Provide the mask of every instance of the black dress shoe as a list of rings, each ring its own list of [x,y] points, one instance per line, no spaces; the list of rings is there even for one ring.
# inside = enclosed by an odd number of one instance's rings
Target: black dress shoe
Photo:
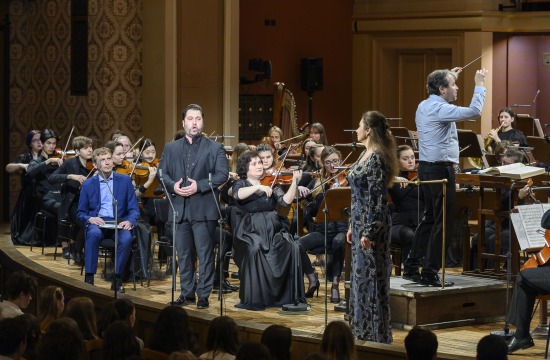
[[[111,290],[115,290],[115,286],[116,288],[116,292],[119,293],[124,293],[125,291],[125,290],[122,284],[122,280],[120,279],[116,279],[116,286],[115,283],[112,283],[111,286]]]
[[[172,305],[181,306],[192,304],[196,303],[195,302],[195,298],[193,297],[185,297],[182,295],[180,295],[173,303]]]
[[[534,346],[534,344],[533,340],[531,336],[528,336],[523,338],[519,338],[513,337],[511,341],[509,342],[508,347],[508,354],[509,354],[521,349],[525,349],[530,348]]]
[[[84,265],[84,259],[81,253],[80,252],[76,252],[74,257],[74,261],[75,265],[82,266]]]
[[[227,294],[232,293],[232,290],[228,288],[225,284],[226,283],[222,283],[222,292],[223,294]],[[220,284],[214,284],[212,292],[215,293],[219,293],[220,286],[218,285]]]
[[[205,309],[209,307],[209,303],[208,298],[199,298],[199,300],[197,302],[197,309]]]
[[[85,274],[85,283],[87,283],[91,285],[94,285],[94,274],[90,273],[86,273],[88,274]]]
[[[422,274],[420,278],[420,279],[419,283],[423,285],[430,286],[438,287],[442,287],[442,283],[440,278],[438,274]],[[454,282],[450,281],[445,281],[445,287],[449,287],[454,285]]]
[[[411,281],[417,283],[419,283],[421,278],[421,274],[418,271],[410,272],[405,271],[402,276],[403,279]]]
[[[346,300],[342,300],[339,304],[334,306],[334,310],[337,312],[346,312],[347,310],[347,304]]]
[[[68,260],[69,260],[71,256],[69,246],[67,246],[62,249],[62,258]]]
[[[232,285],[226,278],[223,282],[224,289],[225,288],[227,288],[231,290],[232,291],[237,291],[239,290],[239,286]]]

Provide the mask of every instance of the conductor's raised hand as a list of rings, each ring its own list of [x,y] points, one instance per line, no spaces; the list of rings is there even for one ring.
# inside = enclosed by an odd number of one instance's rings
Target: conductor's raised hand
[[[485,78],[488,72],[488,70],[484,69],[479,69],[481,70],[477,70],[474,78],[475,84],[475,85],[480,86],[484,86],[484,84]]]

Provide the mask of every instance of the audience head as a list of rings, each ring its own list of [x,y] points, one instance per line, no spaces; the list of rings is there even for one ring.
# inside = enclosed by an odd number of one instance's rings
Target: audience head
[[[166,306],[160,313],[155,324],[154,330],[149,342],[148,348],[169,354],[175,351],[180,351],[189,350],[194,353],[197,346],[195,336],[190,327],[189,317],[186,311],[182,308],[178,306]]]
[[[61,318],[52,322],[44,335],[40,339],[37,352],[38,356],[38,360],[56,360],[60,359],[69,360],[78,360],[82,359],[82,355],[84,350],[83,339],[77,324],[72,318]]]
[[[176,351],[178,352],[173,352],[168,356],[168,360],[196,360],[197,358],[194,354],[188,351],[182,351],[184,352]]]
[[[64,296],[63,291],[60,287],[54,286],[48,286],[41,290],[38,297],[37,318],[40,324],[40,328],[43,334],[47,330],[48,326],[55,320],[59,318],[64,309]]]
[[[235,360],[273,360],[270,354],[269,350],[265,345],[257,343],[244,343],[240,348],[236,356]]]
[[[96,316],[94,305],[91,299],[87,297],[77,297],[70,300],[67,305],[65,311],[65,316],[71,318],[76,321],[78,325],[84,340],[98,339],[97,331]]]
[[[507,360],[508,349],[507,345],[503,337],[495,335],[487,335],[480,340],[477,346],[477,351],[476,360]]]
[[[356,360],[355,347],[355,340],[350,328],[344,321],[333,321],[327,325],[322,338],[320,346],[320,352],[324,354],[328,360]]]
[[[35,316],[31,314],[24,314],[17,317],[24,325],[26,333],[26,349],[24,354],[24,358],[30,360],[36,358],[36,352],[39,340],[41,335],[40,328],[39,324]]]
[[[328,141],[325,133],[325,129],[323,125],[322,124],[317,122],[318,123],[314,123],[310,126],[309,135],[310,133],[310,138],[314,139],[318,144],[327,145],[328,145]]]
[[[273,360],[290,360],[290,356],[292,339],[292,332],[290,328],[280,325],[272,325],[265,329],[261,337],[261,343],[266,346],[269,350]]]
[[[126,321],[114,321],[106,330],[103,339],[103,356],[104,360],[113,360],[124,359],[127,357],[134,355],[140,355],[141,351],[140,345],[136,339],[130,326]]]
[[[14,359],[18,359],[25,353],[27,332],[26,330],[24,321],[19,317],[14,318],[9,318],[0,320],[0,355]]]
[[[212,320],[209,327],[207,336],[206,347],[207,350],[215,353],[220,352],[228,353],[235,356],[239,347],[238,329],[236,323],[231,317],[225,316],[221,316]]]
[[[429,360],[436,359],[438,345],[437,336],[431,331],[418,328],[412,328],[409,332],[404,341],[408,360]]]
[[[23,309],[27,308],[28,305],[32,299],[33,294],[36,292],[37,284],[36,279],[32,277],[23,271],[18,271],[11,274],[8,279],[6,283],[6,299],[11,302],[16,304],[19,308]]]

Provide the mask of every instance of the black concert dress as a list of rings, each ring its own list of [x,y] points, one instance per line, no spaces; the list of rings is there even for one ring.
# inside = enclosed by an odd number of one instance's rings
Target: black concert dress
[[[355,337],[359,339],[390,344],[392,339],[389,295],[392,264],[390,257],[390,229],[391,219],[386,198],[387,186],[387,177],[382,156],[374,151],[363,163],[355,163],[348,174],[348,179],[352,190],[351,209],[351,224],[352,234],[351,277],[350,281],[351,287],[349,304],[350,326]],[[361,246],[360,240],[363,235],[371,240],[371,249],[366,249]]]
[[[36,245],[32,235],[33,221],[38,208],[37,204],[38,200],[35,195],[35,186],[34,181],[26,176],[27,171],[22,171],[20,176],[21,180],[21,189],[15,206],[12,214],[11,223],[11,237],[14,244],[19,245]],[[14,161],[14,163],[20,163],[29,164],[32,160],[32,153],[25,153],[18,156]]]
[[[276,210],[277,204],[288,207],[283,198],[285,192],[278,186],[274,187],[272,197],[267,197],[264,192],[254,194],[243,200],[237,199],[238,189],[251,186],[249,181],[241,179],[236,182],[233,187],[233,195],[236,201],[235,215],[232,220],[232,226],[234,233],[233,253],[235,262],[239,268],[240,286],[239,292],[240,302],[236,307],[254,310],[262,310],[268,307],[275,307],[294,302],[294,283],[293,279],[297,279],[298,299],[304,299],[304,286],[298,245],[293,239],[281,222]]]

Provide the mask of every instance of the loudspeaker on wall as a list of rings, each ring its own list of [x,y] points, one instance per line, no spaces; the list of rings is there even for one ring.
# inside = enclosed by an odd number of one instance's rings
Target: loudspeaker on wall
[[[302,91],[312,92],[315,91],[323,90],[323,58],[301,58],[301,87]]]

